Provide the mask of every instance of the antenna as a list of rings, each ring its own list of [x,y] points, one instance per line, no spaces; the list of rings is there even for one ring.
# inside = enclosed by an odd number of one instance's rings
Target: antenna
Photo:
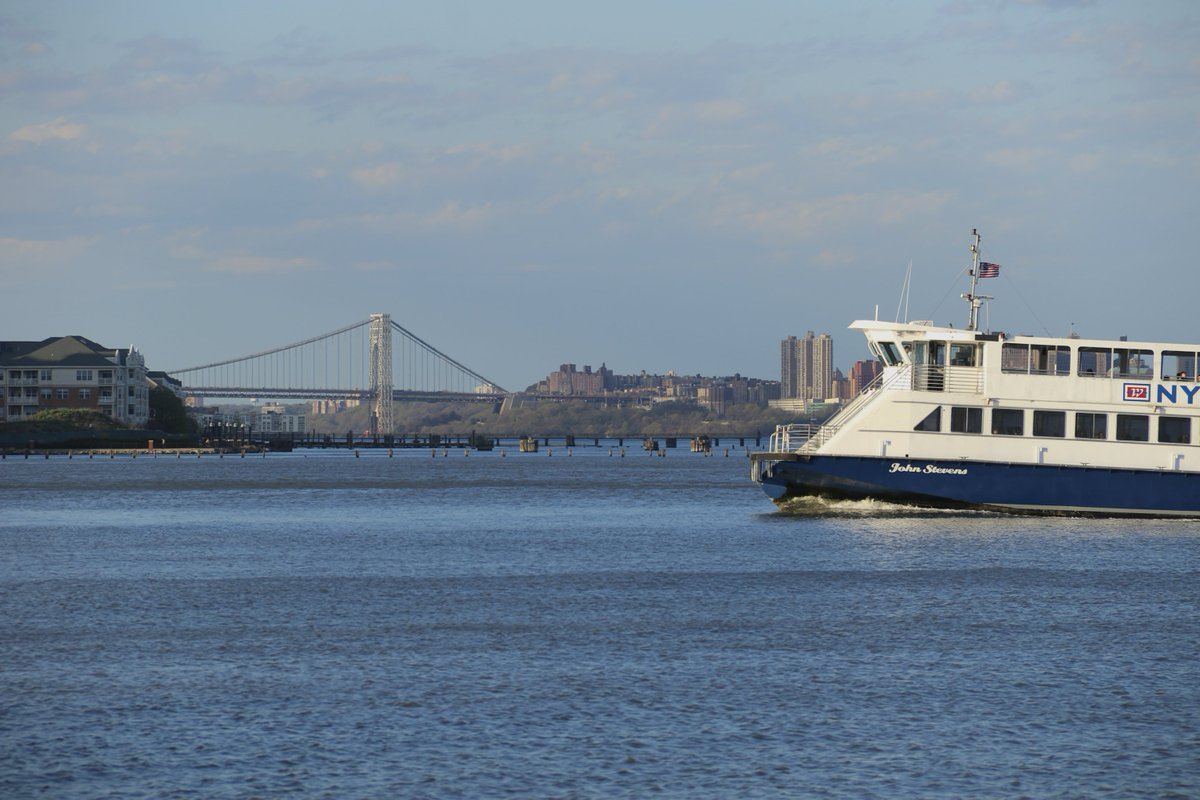
[[[967,301],[969,309],[967,326],[967,330],[972,331],[977,330],[978,324],[979,311],[982,301],[994,299],[989,296],[984,296],[976,294],[977,281],[979,276],[980,250],[981,237],[976,229],[972,229],[973,242],[970,249],[972,254],[972,265],[969,271],[971,278],[970,292],[960,296]]]
[[[908,322],[908,302],[911,285],[912,263],[911,257],[902,286],[895,322],[900,322],[900,309],[902,305],[904,309],[904,320]]]

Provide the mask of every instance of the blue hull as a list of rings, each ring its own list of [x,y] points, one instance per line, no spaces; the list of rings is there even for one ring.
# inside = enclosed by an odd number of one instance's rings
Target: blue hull
[[[908,504],[958,508],[977,508],[1044,514],[1200,517],[1200,472],[1118,469],[986,462],[932,461],[871,457],[813,455],[775,462],[769,459],[760,479],[764,490],[777,503],[793,497],[816,496],[838,499],[872,499]]]

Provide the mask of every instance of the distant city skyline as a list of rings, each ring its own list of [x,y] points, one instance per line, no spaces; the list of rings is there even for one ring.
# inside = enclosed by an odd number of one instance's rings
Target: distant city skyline
[[[970,230],[981,230],[984,260],[1003,264],[984,323],[1009,331],[1185,341],[1193,337],[1196,287],[1190,235],[1200,190],[1199,6],[1186,2],[1096,3],[1077,0],[922,0],[904,4],[776,0],[736,5],[705,0],[587,5],[537,1],[416,3],[349,0],[343,3],[80,3],[10,0],[0,13],[0,340],[30,340],[71,333],[144,352],[148,363],[170,369],[248,354],[325,333],[380,311],[505,387],[530,385],[556,363],[602,363],[658,373],[775,375],[779,340],[808,328],[834,334],[843,368],[868,353],[846,326],[855,318],[895,318],[908,264],[913,264],[909,317],[961,325]]]

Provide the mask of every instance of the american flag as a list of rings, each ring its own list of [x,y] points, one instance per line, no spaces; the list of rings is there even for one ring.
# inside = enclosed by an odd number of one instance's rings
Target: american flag
[[[999,276],[1000,270],[1000,264],[985,262],[980,262],[978,276],[980,278],[994,278]]]

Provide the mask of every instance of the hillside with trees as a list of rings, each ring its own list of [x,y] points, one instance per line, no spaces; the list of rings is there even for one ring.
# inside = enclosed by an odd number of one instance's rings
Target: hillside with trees
[[[807,420],[803,415],[749,405],[732,407],[724,417],[718,418],[704,407],[677,401],[659,403],[651,407],[600,407],[580,401],[545,401],[500,413],[492,403],[434,403],[420,402],[396,403],[394,409],[396,434],[421,434],[464,435],[472,431],[482,435],[496,437],[577,435],[605,437],[668,436],[750,436],[770,434],[776,425]],[[331,415],[309,416],[305,427],[311,433],[339,435],[352,431],[360,433],[369,429],[369,409],[364,405]],[[298,406],[295,413],[306,413]]]

